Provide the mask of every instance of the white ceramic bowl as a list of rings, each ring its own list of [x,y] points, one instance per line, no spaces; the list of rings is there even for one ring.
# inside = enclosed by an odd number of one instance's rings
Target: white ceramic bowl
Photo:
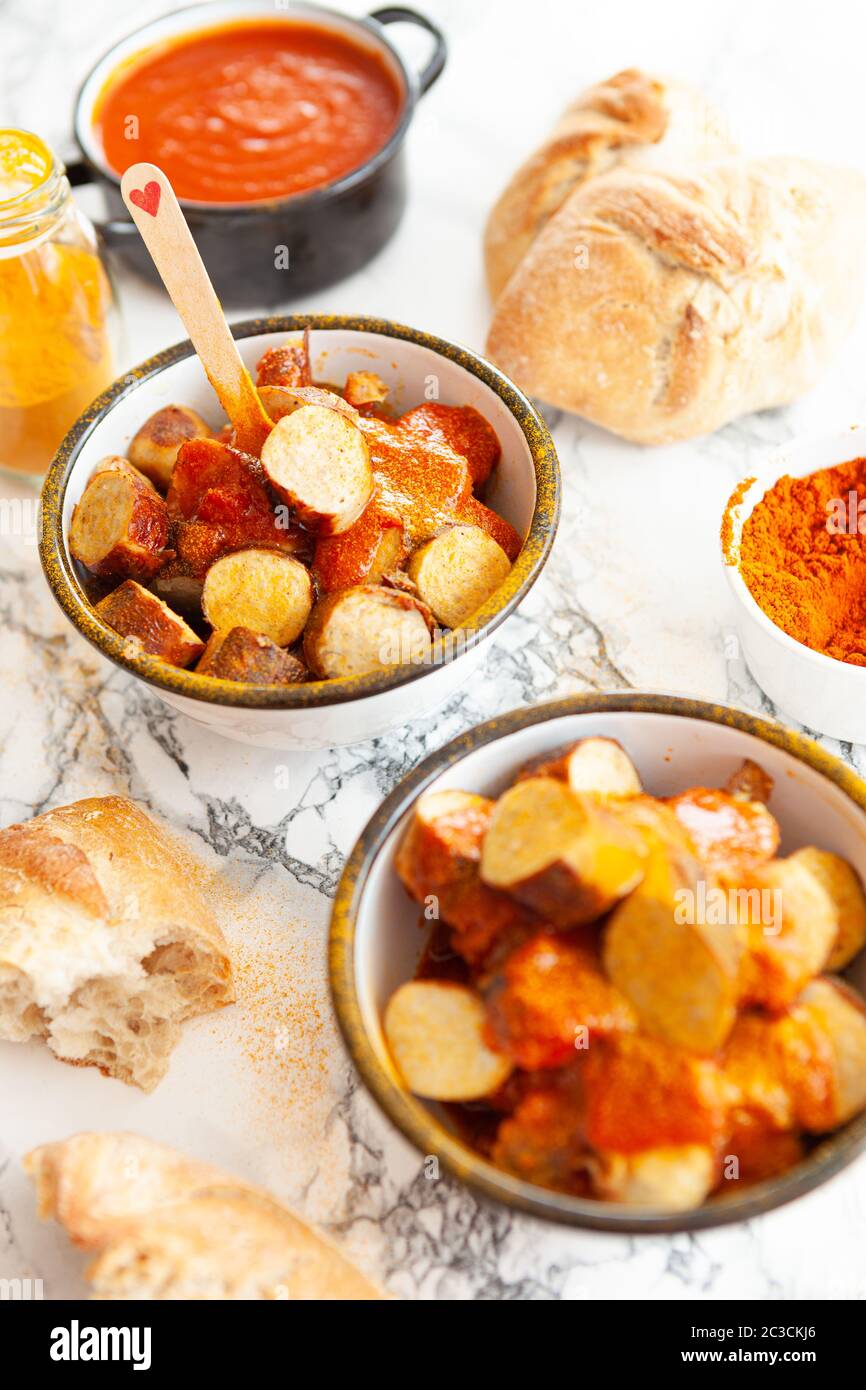
[[[172,402],[192,406],[212,425],[221,421],[219,406],[188,340],[148,360],[99,397],[68,434],[52,464],[42,494],[41,558],[52,592],[77,629],[106,656],[141,679],[167,703],[201,724],[239,742],[280,749],[314,749],[357,743],[431,712],[469,679],[496,627],[515,609],[539,575],[549,552],[558,520],[560,479],[554,446],[544,422],[523,395],[500,372],[468,349],[386,320],[315,315],[301,315],[246,322],[232,327],[245,363],[252,370],[265,350],[309,326],[315,377],[341,383],[350,370],[376,370],[389,385],[396,408],[404,410],[434,396],[443,403],[475,406],[496,429],[503,455],[484,499],[525,537],[523,547],[503,585],[465,624],[466,642],[443,646],[431,665],[402,667],[343,680],[317,681],[294,687],[257,686],[220,680],[179,669],[148,655],[131,655],[128,643],[100,620],[86,596],[68,549],[67,536],[72,512],[98,460],[107,454],[124,454],[134,433],[152,412]]]
[[[866,668],[835,660],[796,641],[772,622],[754,599],[735,564],[728,563],[723,552],[725,572],[737,605],[737,626],[743,654],[753,676],[780,711],[811,730],[844,741],[866,743]],[[769,488],[785,474],[798,477],[866,455],[866,427],[854,427],[814,439],[798,440],[777,451],[744,494],[741,504],[734,510],[730,554],[737,557],[744,523]]]
[[[581,737],[603,735],[618,739],[635,761],[648,792],[666,796],[691,785],[719,785],[748,757],[759,763],[776,780],[770,806],[782,829],[782,854],[811,843],[845,856],[866,881],[866,785],[851,769],[809,739],[770,722],[733,709],[665,695],[630,693],[582,696],[518,711],[472,729],[426,759],[395,789],[372,818],[349,857],[334,903],[330,942],[330,983],[345,1040],[361,1075],[384,1111],[424,1155],[436,1155],[446,1168],[484,1194],[551,1220],[609,1230],[651,1232],[701,1228],[748,1218],[803,1195],[849,1163],[866,1145],[866,1113],[816,1145],[804,1161],[782,1174],[688,1212],[674,1214],[570,1196],[521,1181],[490,1164],[456,1135],[439,1108],[405,1092],[389,1056],[382,1028],[383,1010],[396,987],[413,977],[427,937],[418,927],[419,909],[407,896],[393,869],[396,849],[417,797],[426,789],[460,788],[495,797],[508,786],[523,763]],[[866,985],[866,951],[847,973],[862,991]]]

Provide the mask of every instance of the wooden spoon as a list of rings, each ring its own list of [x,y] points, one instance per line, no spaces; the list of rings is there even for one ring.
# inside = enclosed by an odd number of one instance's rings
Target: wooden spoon
[[[232,337],[211,282],[167,176],[154,164],[140,162],[129,167],[121,180],[121,194],[193,344],[209,380],[235,431],[236,447],[257,456],[272,426]]]

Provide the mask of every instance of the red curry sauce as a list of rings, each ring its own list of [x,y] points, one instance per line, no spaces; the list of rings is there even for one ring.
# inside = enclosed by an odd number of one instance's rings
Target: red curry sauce
[[[235,23],[186,35],[139,56],[110,79],[94,116],[108,165],[120,175],[135,161],[153,162],[165,171],[179,198],[205,202],[238,203],[282,197],[330,184],[363,164],[386,144],[398,124],[403,98],[396,80],[375,53],[330,30],[285,20],[260,20]]]

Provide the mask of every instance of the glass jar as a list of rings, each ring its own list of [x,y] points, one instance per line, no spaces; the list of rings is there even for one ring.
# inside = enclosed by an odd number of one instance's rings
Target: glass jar
[[[26,131],[0,130],[0,469],[36,476],[44,474],[65,433],[88,405],[113,379],[118,323],[113,292],[92,225],[74,204],[63,165],[41,139]]]

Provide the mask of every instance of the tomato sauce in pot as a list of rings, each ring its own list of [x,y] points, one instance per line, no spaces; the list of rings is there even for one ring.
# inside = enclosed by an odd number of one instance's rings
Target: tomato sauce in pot
[[[257,20],[230,24],[184,36],[132,58],[110,78],[96,108],[95,123],[108,165],[120,176],[130,164],[141,160],[155,163],[167,174],[179,198],[209,203],[243,203],[285,197],[329,184],[362,165],[386,144],[399,122],[404,97],[396,78],[376,53],[329,29],[287,21]]]

